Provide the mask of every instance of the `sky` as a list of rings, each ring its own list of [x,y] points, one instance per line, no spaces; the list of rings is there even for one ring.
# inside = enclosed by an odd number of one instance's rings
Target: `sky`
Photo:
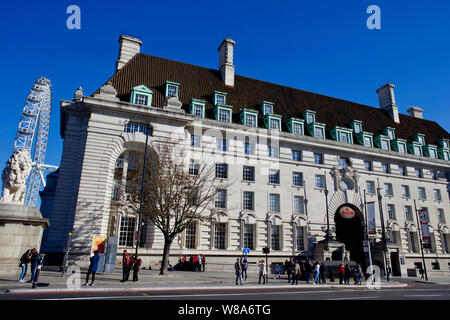
[[[0,80],[1,108],[5,115],[0,118],[0,161],[4,164],[11,154],[21,113],[28,94],[35,80],[42,76],[50,79],[52,86],[52,113],[46,163],[59,166],[63,141],[60,135],[60,100],[71,100],[77,88],[81,85],[85,95],[90,95],[113,74],[118,54],[120,34],[127,34],[143,40],[140,52],[209,68],[218,69],[218,46],[226,36],[235,40],[234,61],[237,74],[244,76],[377,107],[378,103],[377,88],[387,82],[394,83],[396,100],[400,112],[405,114],[409,106],[417,105],[424,109],[424,118],[438,122],[445,130],[450,131],[450,1],[443,0],[427,1],[398,0],[394,1],[369,0],[323,1],[189,1],[114,1],[49,0],[45,1],[5,1],[0,12],[0,49],[1,76]],[[80,29],[68,29],[66,21],[72,15],[66,11],[71,4],[80,7]],[[380,7],[380,29],[369,29],[366,22],[372,14],[366,12],[370,4]]]

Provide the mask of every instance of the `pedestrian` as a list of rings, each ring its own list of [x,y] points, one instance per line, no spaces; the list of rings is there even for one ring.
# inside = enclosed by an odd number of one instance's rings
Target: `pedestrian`
[[[318,261],[316,261],[314,265],[314,284],[319,284],[320,270],[320,265]]]
[[[299,263],[295,263],[294,266],[292,274],[292,284],[293,286],[295,281],[295,285],[298,285],[298,280],[300,279],[301,273],[301,268]]]
[[[310,274],[311,276],[312,267],[310,262],[309,259],[305,262],[304,267],[305,269],[306,283],[309,284]]]
[[[203,254],[202,257],[202,271],[205,272],[206,258]]]
[[[246,257],[245,257],[242,264],[242,268],[243,276],[244,280],[246,281],[247,280],[247,276],[248,262]],[[245,274],[245,278],[244,278],[244,274]]]
[[[275,273],[274,279],[280,279],[281,266],[279,264],[275,264],[275,265],[274,269]]]
[[[322,284],[326,284],[326,276],[324,263],[322,262],[320,265],[320,272],[321,280]]]
[[[88,286],[88,284],[91,273],[92,275],[91,282],[89,285],[89,286],[93,286],[93,284],[95,280],[95,275],[97,271],[98,267],[98,263],[100,259],[100,257],[98,254],[98,250],[96,250],[95,252],[94,250],[94,255],[90,257],[90,263],[87,274],[86,279],[84,286]]]
[[[356,264],[355,269],[356,279],[356,283],[357,285],[361,285],[362,283],[362,278],[361,280],[362,274],[362,270],[359,264]]]
[[[197,272],[201,272],[201,257],[199,253],[197,256],[196,270]]]
[[[31,269],[31,277],[29,281],[26,282],[33,282],[35,278],[36,270],[38,266],[39,262],[39,254],[36,248],[33,248],[31,251],[30,261]]]
[[[125,282],[129,280],[130,264],[130,258],[131,258],[127,250],[124,250],[123,253],[122,262],[123,274],[123,278],[121,281],[121,282]]]
[[[390,266],[388,266],[387,270],[389,277],[392,277],[392,270]]]
[[[240,260],[240,258],[237,258],[237,260],[235,264],[236,283],[237,286],[238,284],[238,278],[240,283],[242,285],[243,285],[242,278],[242,268]]]
[[[259,267],[259,284],[261,284],[261,278],[263,278],[263,284],[267,283],[266,282],[266,280],[267,274],[265,265],[264,260],[261,260],[258,265]]]
[[[351,275],[351,271],[349,265],[350,264],[346,264],[344,270],[344,278],[345,284],[349,284],[350,279]]]
[[[288,283],[292,282],[291,281],[291,276],[293,269],[292,271],[291,265],[291,261],[289,261],[286,259],[284,264],[284,268],[288,276]]]
[[[421,279],[424,279],[424,268],[423,270],[422,266],[419,267],[419,272],[421,275]]]
[[[343,264],[341,264],[343,263],[339,264],[338,268],[339,284],[342,284],[344,280],[345,276],[345,270]]]
[[[141,267],[142,263],[142,261],[140,257],[136,255],[133,260],[132,268],[133,272],[133,282],[139,281],[138,280],[138,273]]]
[[[20,284],[25,282],[24,278],[26,274],[28,267],[28,263],[30,262],[31,254],[31,250],[29,249],[21,256],[19,267],[23,268],[19,279]]]

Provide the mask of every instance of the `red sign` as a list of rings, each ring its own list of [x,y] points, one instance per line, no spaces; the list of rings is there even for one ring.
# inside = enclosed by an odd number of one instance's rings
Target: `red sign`
[[[346,219],[350,219],[354,217],[355,215],[355,211],[349,207],[345,206],[339,210],[340,216]]]

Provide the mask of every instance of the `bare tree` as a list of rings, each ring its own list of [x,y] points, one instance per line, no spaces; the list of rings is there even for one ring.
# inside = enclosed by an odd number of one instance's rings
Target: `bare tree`
[[[160,144],[152,144],[148,149],[145,170],[141,213],[143,218],[148,217],[164,236],[164,247],[160,275],[166,275],[168,267],[170,249],[176,236],[185,230],[192,221],[202,221],[208,218],[205,213],[211,208],[211,203],[215,200],[215,196],[218,189],[227,189],[226,185],[215,179],[215,165],[208,164],[206,160],[197,163],[189,168],[189,159],[184,149],[178,145]],[[142,156],[142,162],[137,164],[138,173],[134,177],[129,191],[134,202],[139,203],[141,192],[142,171],[144,168]]]

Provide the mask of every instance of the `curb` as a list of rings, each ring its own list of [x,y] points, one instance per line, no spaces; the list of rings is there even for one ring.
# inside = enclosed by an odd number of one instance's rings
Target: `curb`
[[[84,292],[82,293],[109,292],[141,292],[139,291],[154,292],[187,291],[185,290],[194,291],[223,290],[239,290],[243,289],[247,290],[262,289],[314,289],[334,289],[338,288],[343,289],[353,289],[357,288],[362,289],[367,289],[366,285],[340,285],[294,285],[296,286],[288,285],[256,285],[234,286],[227,285],[229,286],[210,286],[191,288],[193,287],[133,287],[129,288],[117,287],[83,287],[71,289],[67,288],[57,288],[35,289],[30,288],[26,289],[7,289],[5,293],[12,294],[36,294],[40,293],[44,294],[59,293],[77,293]],[[396,284],[388,284],[390,285],[381,284],[379,288],[381,289],[388,288],[400,288],[407,287],[407,284],[400,283]]]

